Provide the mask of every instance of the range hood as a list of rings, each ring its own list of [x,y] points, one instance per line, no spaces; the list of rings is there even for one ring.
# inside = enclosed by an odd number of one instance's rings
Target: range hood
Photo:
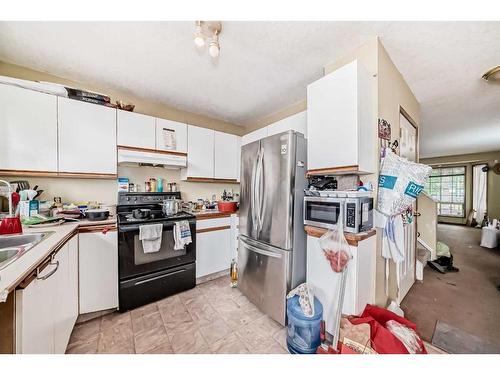
[[[118,148],[118,165],[127,166],[127,165],[132,166],[146,165],[151,166],[161,166],[167,168],[185,168],[187,165],[187,156],[173,153],[153,152],[141,151],[122,149]]]

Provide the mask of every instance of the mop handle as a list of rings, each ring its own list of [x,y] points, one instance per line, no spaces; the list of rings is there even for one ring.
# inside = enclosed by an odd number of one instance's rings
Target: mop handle
[[[342,272],[340,285],[339,292],[339,301],[334,322],[334,335],[332,343],[334,350],[337,350],[339,338],[340,328],[340,322],[342,314],[343,304],[346,286],[347,273],[348,269],[347,264]]]

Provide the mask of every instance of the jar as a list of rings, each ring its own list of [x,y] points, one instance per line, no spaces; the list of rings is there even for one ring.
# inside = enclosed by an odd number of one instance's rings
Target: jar
[[[299,301],[299,296],[294,296],[287,300],[287,313],[288,321],[286,342],[290,353],[297,354],[314,354],[321,343],[320,334],[321,326],[321,322],[323,318],[323,309],[322,305],[318,299],[314,297],[314,315],[311,317],[306,317],[302,311]]]

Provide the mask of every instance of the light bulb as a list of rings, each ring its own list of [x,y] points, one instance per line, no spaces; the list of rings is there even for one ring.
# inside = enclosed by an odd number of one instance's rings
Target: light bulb
[[[208,50],[211,57],[215,58],[219,56],[220,50],[218,43],[214,42],[211,42]]]
[[[197,47],[200,48],[204,47],[205,43],[205,38],[202,32],[201,25],[202,24],[197,24],[195,33],[194,42]]]
[[[204,47],[205,43],[205,39],[200,35],[196,35],[194,39],[194,42],[197,47],[200,48]]]

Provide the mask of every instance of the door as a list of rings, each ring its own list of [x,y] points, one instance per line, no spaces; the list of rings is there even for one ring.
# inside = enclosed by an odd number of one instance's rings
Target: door
[[[197,245],[195,233],[196,231],[196,225],[194,220],[189,220],[192,242],[182,250],[174,250],[174,232],[175,222],[164,222],[163,227],[161,246],[157,252],[145,253],[139,235],[139,230],[140,224],[126,224],[120,225],[118,242],[119,252],[119,272],[120,280],[126,279],[194,262],[196,258],[195,250]],[[154,224],[154,221],[149,224]]]
[[[256,166],[258,153],[260,149],[260,142],[256,141],[242,146],[241,151],[241,162],[240,185],[240,203],[239,207],[240,227],[240,234],[249,237],[256,231],[256,209],[252,202],[254,198],[254,170]]]
[[[149,116],[142,114],[121,110],[117,110],[117,145],[150,149],[155,149],[156,137],[156,122],[154,117]]]
[[[293,130],[303,134],[307,139],[307,114],[305,110],[296,114],[290,116],[267,126],[268,130],[268,136],[281,133],[289,130]]]
[[[43,269],[37,277],[24,289],[16,290],[16,353],[25,354],[50,354],[54,353],[54,327],[55,315],[60,303],[57,297],[59,264],[54,261]]]
[[[117,231],[110,231],[106,233],[99,232],[79,233],[79,290],[80,314],[109,309],[118,307],[118,262]]]
[[[237,180],[238,168],[238,140],[236,135],[215,131],[214,134],[214,156],[215,160],[214,171],[214,177],[221,179],[230,179]]]
[[[180,152],[187,153],[187,124],[169,120],[157,118],[156,121],[156,149],[166,151],[175,151]],[[171,141],[175,138],[175,142]],[[175,143],[175,148],[173,144],[173,143]]]
[[[238,287],[242,293],[262,311],[278,322],[284,325],[285,321],[285,311],[286,295],[288,288],[288,282],[287,277],[289,269],[289,262],[290,252],[272,247],[252,240],[240,237],[238,252],[238,266],[239,278]]]
[[[404,256],[404,260],[397,265],[398,279],[398,303],[400,303],[406,295],[415,281],[416,253],[416,216],[412,222],[404,227],[404,239],[405,243]],[[400,156],[404,157],[411,161],[417,162],[418,158],[417,149],[418,145],[417,140],[417,129],[408,119],[405,114],[400,113]],[[416,203],[413,208],[416,213]]]
[[[288,250],[292,248],[293,196],[292,184],[294,180],[295,166],[295,137],[292,131],[287,131],[261,140],[260,162],[258,162],[255,179],[255,203],[258,208],[257,222],[258,226],[257,234],[254,238],[276,247]]]
[[[56,96],[8,85],[0,84],[0,137],[0,170],[48,171],[57,173],[57,100]]]
[[[473,171],[473,202],[472,202],[474,213],[474,217],[478,223],[481,223],[483,219],[486,212],[487,206],[487,172],[483,172],[483,168],[487,167],[487,164],[481,164],[477,165],[474,165],[472,169]]]
[[[94,104],[87,103],[76,100],[58,97],[58,128],[59,150],[59,172],[78,173],[117,174],[116,128],[116,109]]]
[[[214,230],[196,234],[196,239],[197,243],[196,248],[196,276],[197,278],[229,269],[231,261],[231,229],[218,230]]]
[[[268,127],[264,127],[256,130],[243,136],[242,139],[242,146],[259,140],[264,138],[268,136]]]
[[[187,177],[214,178],[214,130],[188,125],[188,157]]]

